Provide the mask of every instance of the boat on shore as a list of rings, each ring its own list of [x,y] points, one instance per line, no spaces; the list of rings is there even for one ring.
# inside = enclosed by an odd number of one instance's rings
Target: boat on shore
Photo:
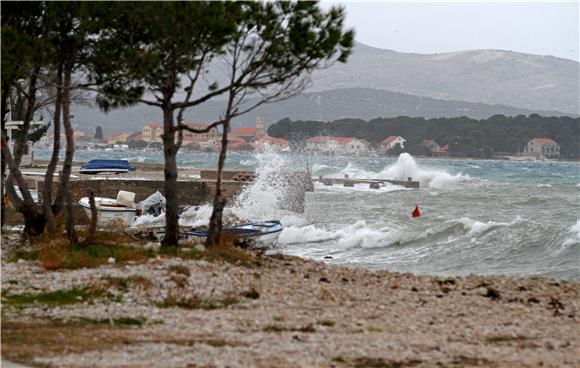
[[[97,216],[97,226],[101,227],[105,226],[114,220],[119,221],[126,226],[130,226],[132,223],[137,211],[134,204],[132,204],[134,197],[134,193],[120,191],[117,199],[101,197],[94,197]],[[84,197],[79,200],[79,203],[83,208],[90,220],[91,217],[91,209],[89,197]]]
[[[224,235],[233,237],[236,245],[249,248],[265,250],[276,246],[279,236],[283,229],[281,222],[277,220],[265,221],[225,227],[221,230]],[[136,237],[144,237],[153,238],[162,241],[165,235],[165,226],[145,226],[143,227],[132,227],[128,229],[129,233]],[[180,226],[179,235],[181,239],[190,240],[206,240],[208,233],[208,228],[195,228],[187,226]]]
[[[94,159],[83,165],[81,167],[79,171],[82,174],[91,174],[106,173],[113,174],[126,173],[130,171],[135,171],[136,167],[132,165],[131,166],[127,160],[101,159]]]

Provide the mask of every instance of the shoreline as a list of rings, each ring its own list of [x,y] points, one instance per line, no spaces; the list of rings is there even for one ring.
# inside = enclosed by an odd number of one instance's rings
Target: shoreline
[[[7,262],[7,247],[3,245],[2,268],[3,309],[3,358],[31,365],[78,367],[99,365],[131,367],[148,366],[186,367],[193,362],[196,366],[323,367],[379,367],[486,366],[503,367],[522,366],[571,367],[580,365],[578,330],[580,324],[580,282],[536,277],[479,276],[453,277],[422,276],[339,266],[283,255],[262,256],[252,255],[249,262],[239,262],[159,256],[143,261],[108,264],[95,268],[47,271],[36,261]],[[99,290],[98,296],[64,305],[11,304],[8,295],[38,295],[72,289]]]

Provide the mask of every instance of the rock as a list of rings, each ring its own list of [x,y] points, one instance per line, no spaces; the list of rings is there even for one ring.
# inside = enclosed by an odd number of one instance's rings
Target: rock
[[[116,262],[115,258],[111,257],[108,258],[108,263],[112,265],[116,263]]]
[[[489,298],[493,300],[498,300],[501,298],[500,293],[499,291],[493,288],[489,287],[487,287],[487,292],[484,296]]]
[[[198,252],[204,252],[206,251],[206,247],[202,244],[197,244],[196,246],[195,244],[194,250]]]

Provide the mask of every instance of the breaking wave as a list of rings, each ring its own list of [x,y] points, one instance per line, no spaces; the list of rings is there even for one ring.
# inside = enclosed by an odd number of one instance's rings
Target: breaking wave
[[[358,179],[385,179],[406,181],[409,177],[413,180],[419,181],[422,187],[428,187],[440,189],[463,182],[471,180],[470,176],[459,173],[454,175],[442,170],[434,169],[427,169],[419,166],[414,157],[407,153],[402,153],[394,164],[386,167],[381,172],[374,172],[360,167],[356,164],[349,161],[346,167],[332,174],[329,174],[330,177],[341,178],[346,177]],[[315,166],[318,170],[314,174],[321,174],[326,170],[331,169],[326,165]]]
[[[576,223],[569,228],[569,234],[572,234],[564,241],[563,246],[569,246],[580,243],[580,218]]]
[[[472,236],[481,235],[490,230],[497,227],[508,227],[522,222],[524,220],[518,215],[513,221],[509,222],[494,222],[496,221],[481,222],[465,217],[462,218],[456,221],[460,223],[468,230],[468,235]]]

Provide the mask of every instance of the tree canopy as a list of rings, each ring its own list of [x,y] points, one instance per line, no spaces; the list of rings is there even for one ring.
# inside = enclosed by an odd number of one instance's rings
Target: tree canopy
[[[274,137],[284,138],[296,142],[319,135],[350,136],[367,140],[377,146],[384,138],[394,135],[403,136],[407,141],[404,145],[410,153],[420,154],[425,151],[420,146],[421,140],[432,139],[440,145],[453,144],[460,141],[474,152],[490,148],[496,153],[518,153],[532,138],[545,137],[554,139],[561,147],[561,157],[576,159],[580,159],[580,118],[564,117],[545,117],[535,114],[527,116],[521,115],[510,117],[502,115],[494,115],[487,119],[477,120],[465,117],[424,119],[403,116],[394,118],[379,118],[368,121],[357,119],[344,119],[331,122],[309,121],[292,121],[286,118],[270,126],[269,134]]]

